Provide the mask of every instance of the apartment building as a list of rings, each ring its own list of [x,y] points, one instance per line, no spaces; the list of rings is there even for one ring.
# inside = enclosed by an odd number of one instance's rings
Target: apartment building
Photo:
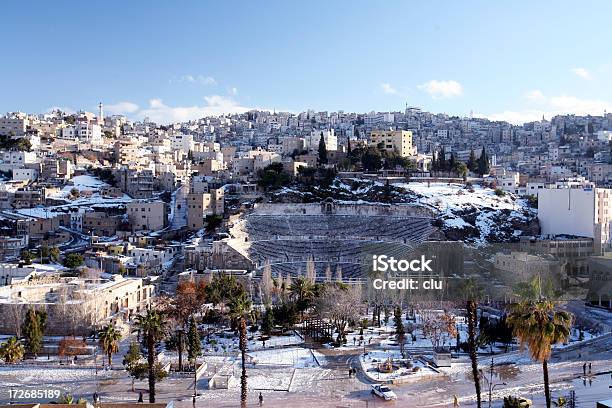
[[[114,172],[115,179],[117,182],[117,186],[125,193],[136,199],[143,199],[152,197],[154,192],[154,174],[152,170],[141,170],[128,168],[124,167]]]
[[[223,215],[224,211],[224,190],[221,188],[217,189],[210,189],[208,193],[197,192],[189,193],[187,196],[187,226],[191,229],[200,229],[204,228],[205,224],[204,220],[207,215]]]
[[[22,166],[28,164],[32,164],[37,162],[37,157],[35,152],[19,151],[5,151],[0,151],[1,164],[6,164],[12,166]]]
[[[18,112],[19,113],[10,114],[6,116],[0,118],[0,136],[13,136],[20,137],[25,135],[28,126],[30,122],[29,118],[25,114]]]
[[[61,129],[61,136],[63,139],[78,140],[82,142],[94,144],[98,144],[102,142],[102,134],[101,127],[96,123],[88,121],[76,122],[74,125],[69,125]]]
[[[82,230],[87,233],[99,236],[112,236],[116,234],[117,230],[122,223],[123,216],[119,215],[111,215],[105,212],[99,211],[90,211],[92,212],[87,212],[82,215]]]
[[[600,254],[603,248],[612,244],[611,228],[612,224],[612,189],[607,189],[586,187],[588,188],[577,187],[575,188],[549,188],[540,190],[538,196],[538,217],[543,235],[569,235],[592,238],[594,242],[595,253]]]
[[[402,157],[408,157],[417,155],[417,150],[415,146],[413,146],[413,136],[411,131],[397,130],[377,130],[370,133],[370,143],[374,146],[380,146],[384,150],[391,152],[392,151]]]
[[[126,210],[133,231],[145,230],[152,231],[161,230],[167,226],[168,218],[168,207],[166,203],[162,201],[141,201],[130,201],[126,206]]]
[[[338,149],[338,139],[335,134],[334,129],[330,129],[326,130],[314,129],[310,134],[306,136],[305,141],[305,148],[311,150],[318,150],[319,144],[322,136],[324,141],[327,151],[334,151]]]

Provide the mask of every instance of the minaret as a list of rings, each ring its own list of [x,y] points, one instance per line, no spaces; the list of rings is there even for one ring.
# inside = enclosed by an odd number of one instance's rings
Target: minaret
[[[99,107],[98,122],[102,125],[104,121],[103,110],[103,106],[102,102],[99,102],[98,109]]]

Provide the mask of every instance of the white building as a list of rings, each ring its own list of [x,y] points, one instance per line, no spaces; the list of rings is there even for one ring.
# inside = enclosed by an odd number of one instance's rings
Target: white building
[[[333,129],[327,130],[313,130],[310,135],[305,138],[305,145],[306,149],[314,150],[318,150],[319,143],[322,135],[323,137],[327,151],[336,151],[338,148],[338,141]]]
[[[508,192],[517,194],[518,192],[517,190],[519,186],[519,182],[520,176],[518,172],[507,172],[504,176],[498,177],[498,186],[502,188],[503,190]]]
[[[30,168],[14,168],[12,171],[12,179],[16,181],[34,181],[36,180],[38,176],[38,172],[36,169]]]
[[[597,139],[601,141],[611,141],[612,139],[612,131],[598,131],[597,134]]]
[[[34,163],[37,161],[36,152],[16,151],[1,151],[0,156],[3,164],[7,164],[15,166],[21,166],[27,164]]]
[[[385,123],[394,123],[395,118],[393,113],[376,112],[371,112],[364,117],[364,124],[367,126],[372,126]]]
[[[83,121],[66,127],[62,129],[61,133],[61,137],[64,139],[79,140],[83,142],[94,144],[98,144],[102,142],[102,135],[101,128],[97,123]]]
[[[572,235],[593,238],[596,251],[601,251],[602,246],[612,244],[611,228],[612,224],[612,190],[599,188],[549,188],[539,190],[538,199],[538,217],[543,235]]]
[[[194,142],[193,135],[176,134],[171,136],[170,135],[171,147],[172,149],[181,151],[188,154],[189,151],[194,149]]]

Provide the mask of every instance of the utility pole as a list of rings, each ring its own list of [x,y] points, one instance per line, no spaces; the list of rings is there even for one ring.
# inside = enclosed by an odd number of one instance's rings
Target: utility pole
[[[197,357],[195,357],[194,360],[194,385],[193,404],[193,408],[195,408],[196,404],[197,390]]]

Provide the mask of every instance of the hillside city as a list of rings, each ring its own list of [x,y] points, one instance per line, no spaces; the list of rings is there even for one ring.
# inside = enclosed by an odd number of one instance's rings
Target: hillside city
[[[307,110],[299,113],[252,110],[177,123],[159,123],[106,113],[102,102],[91,111],[9,112],[0,118],[0,393],[0,404],[40,403],[138,404],[161,407],[306,407],[315,404],[321,407],[610,407],[612,400],[612,112],[598,116],[560,115],[518,125],[473,116],[461,117],[429,112],[408,105],[398,111],[358,113]],[[372,265],[372,259],[414,260],[407,275],[386,275]],[[397,277],[415,280],[416,287],[395,287]]]

